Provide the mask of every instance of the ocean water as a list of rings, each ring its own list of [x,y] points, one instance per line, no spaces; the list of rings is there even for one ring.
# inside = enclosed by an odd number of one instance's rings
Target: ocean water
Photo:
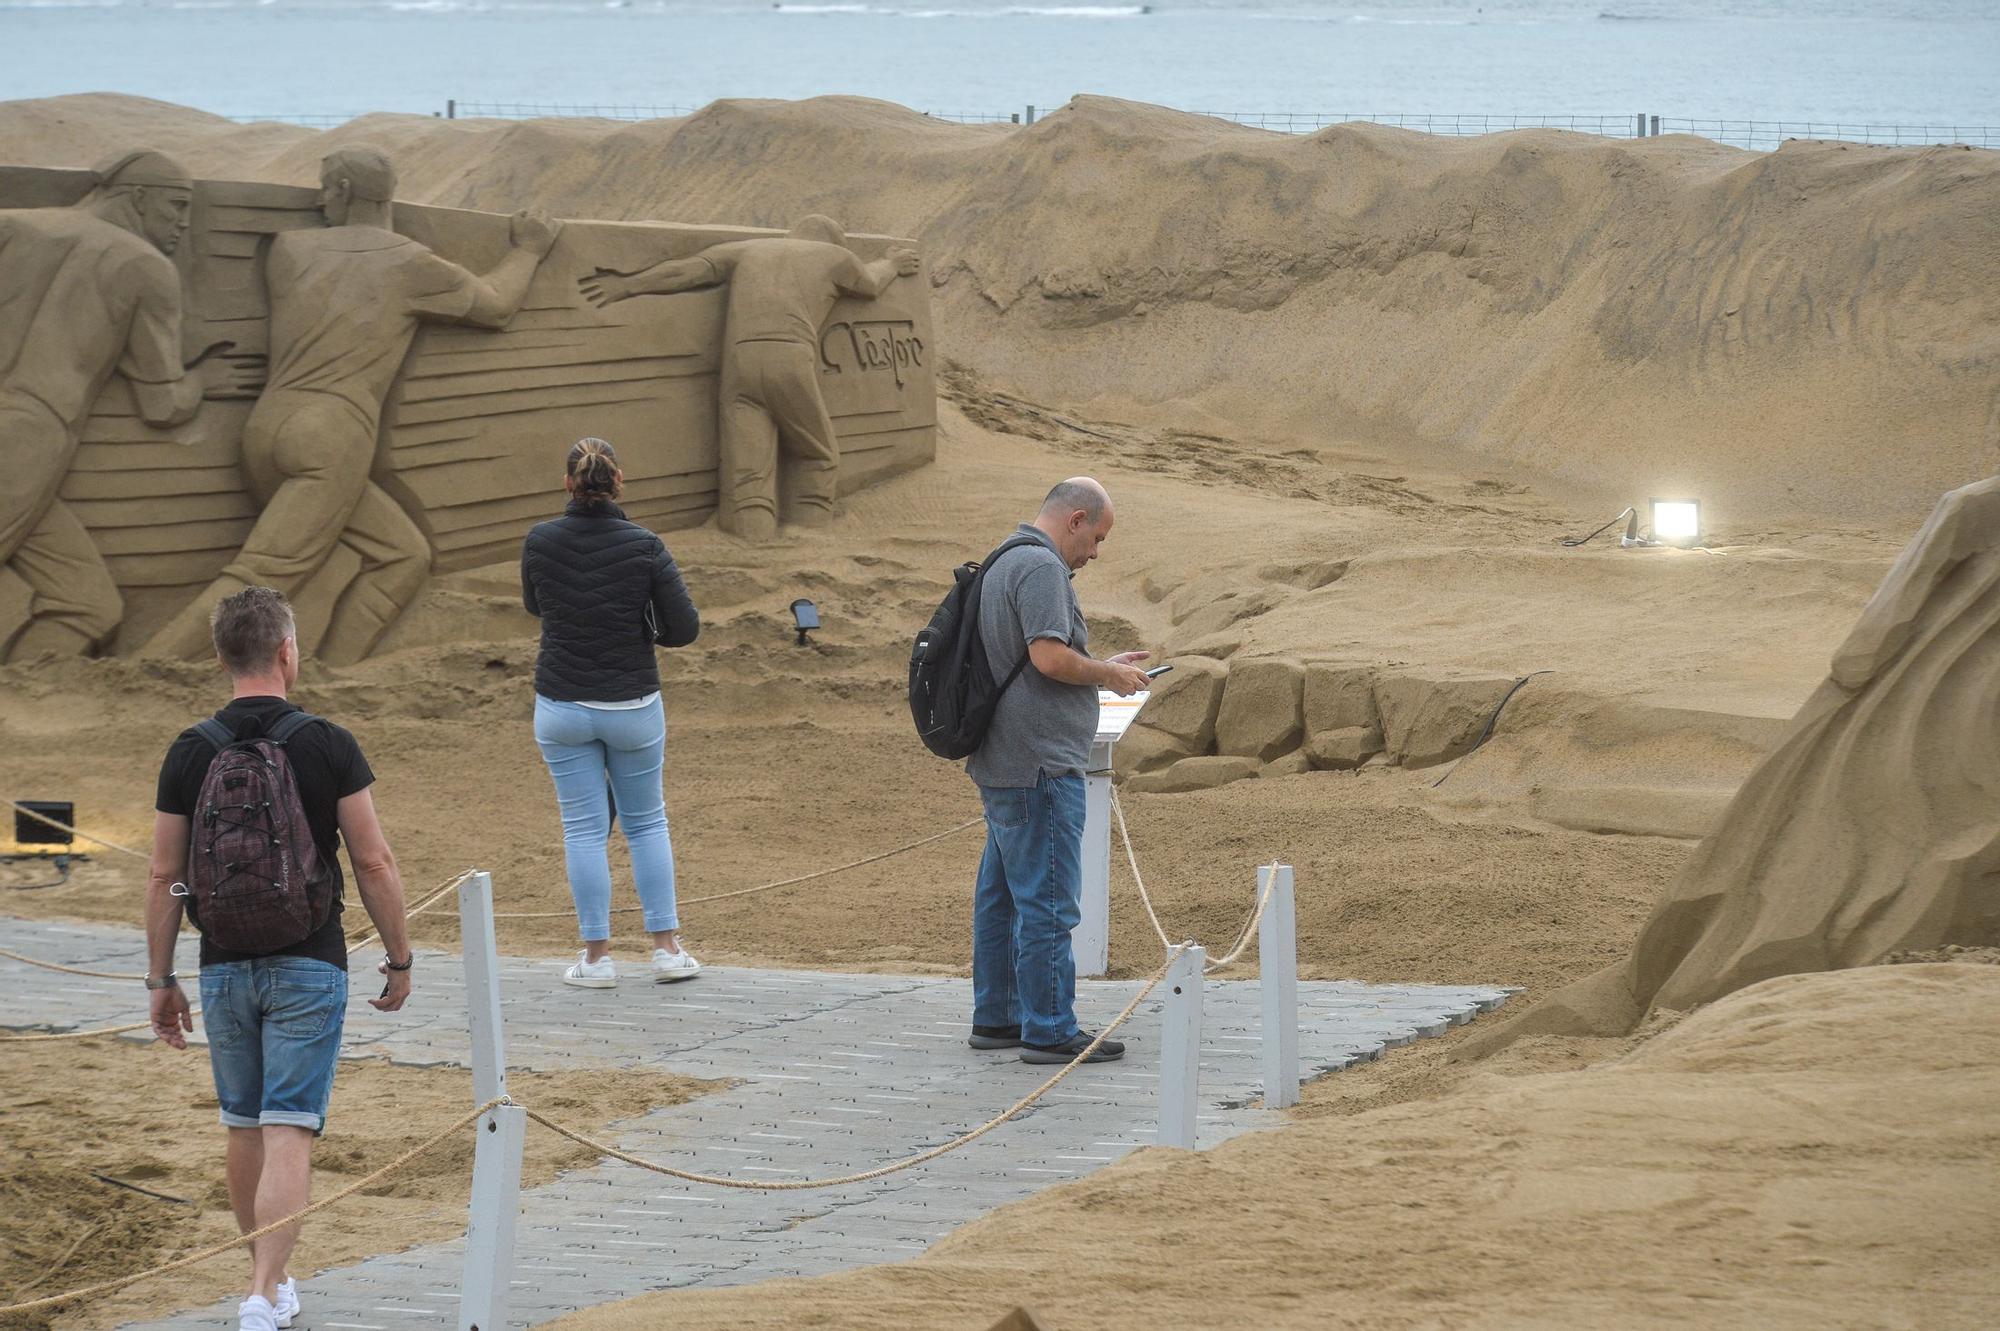
[[[343,116],[374,110],[438,112],[447,102],[689,107],[724,97],[798,98],[837,92],[878,97],[930,112],[1001,116],[1092,92],[1194,110],[1241,112],[1631,116],[2000,127],[2000,0],[1347,0],[1341,4],[1290,0],[745,0],[0,0],[0,99],[118,90],[237,116]]]

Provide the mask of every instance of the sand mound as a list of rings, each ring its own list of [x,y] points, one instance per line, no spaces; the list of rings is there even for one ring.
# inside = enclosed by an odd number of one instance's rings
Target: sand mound
[[[1983,1328],[2000,1285],[1991,1257],[2000,1227],[1985,1167],[2000,1144],[1991,1098],[2000,1092],[2000,973],[1987,966],[1888,967],[1772,981],[1718,1003],[1615,1062],[1585,1071],[1482,1078],[1447,1096],[1240,1139],[1198,1155],[1154,1150],[1005,1210],[958,1233],[917,1261],[834,1278],[712,1293],[655,1295],[564,1319],[564,1331],[610,1331],[692,1321],[724,1331],[787,1327],[984,1329],[1014,1303],[1030,1303],[1054,1330],[1207,1326],[1424,1328],[1719,1327],[1819,1329],[1834,1324]]]
[[[1469,1043],[1481,1051],[1526,1033],[1623,1034],[1655,1007],[1683,1010],[1771,976],[1872,963],[1898,952],[2000,943],[2000,822],[1986,793],[1999,781],[1987,737],[2000,655],[2000,549],[2000,479],[1949,493],[1896,563],[1833,658],[1831,672],[1663,895],[1626,960],[1554,996],[1516,1021]]]
[[[1717,520],[1760,522],[1780,512],[1910,516],[1990,467],[2000,432],[1989,383],[2000,345],[1990,273],[2000,267],[2000,159],[1987,152],[1796,143],[1760,156],[1681,136],[1629,144],[1545,130],[1454,140],[1360,124],[1298,138],[1087,96],[1028,128],[955,126],[862,98],[716,103],[688,117],[629,126],[587,121],[475,122],[373,115],[324,134],[275,126],[227,126],[198,113],[105,95],[0,105],[0,159],[83,166],[108,149],[141,139],[182,154],[202,173],[309,183],[327,144],[373,139],[396,152],[409,198],[505,211],[529,201],[566,216],[778,224],[815,209],[858,229],[922,237],[946,352],[1032,394],[1131,414],[1168,402],[1268,432],[1376,430],[1415,435],[1604,488],[1623,502],[1675,491],[1703,495]]]

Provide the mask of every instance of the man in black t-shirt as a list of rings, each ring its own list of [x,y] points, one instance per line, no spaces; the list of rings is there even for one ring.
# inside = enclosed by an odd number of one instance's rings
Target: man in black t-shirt
[[[339,849],[344,836],[360,899],[384,945],[386,987],[370,1004],[383,1011],[400,1010],[409,993],[411,956],[406,939],[401,880],[376,816],[371,791],[374,777],[354,737],[338,725],[322,720],[306,723],[284,743],[302,806],[324,870],[333,876],[333,905],[324,924],[298,942],[259,955],[228,951],[201,937],[201,1009],[223,1124],[228,1130],[227,1175],[232,1207],[244,1233],[303,1209],[308,1199],[311,1144],[324,1128],[346,1009],[348,951],[343,930]],[[193,1015],[171,967],[184,910],[199,931],[202,925],[184,888],[194,820],[215,747],[192,727],[173,741],[160,771],[147,911],[152,1026],[160,1040],[184,1050]],[[301,709],[286,700],[300,665],[292,614],[282,595],[268,588],[250,588],[220,601],[211,620],[217,656],[233,682],[233,700],[214,716],[238,741],[262,737],[282,718]],[[284,1269],[297,1236],[296,1225],[255,1243],[251,1291],[239,1307],[240,1331],[270,1331],[289,1326],[298,1312],[297,1291]]]

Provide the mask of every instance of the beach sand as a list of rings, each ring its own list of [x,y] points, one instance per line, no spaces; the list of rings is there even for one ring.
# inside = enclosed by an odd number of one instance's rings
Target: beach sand
[[[564,215],[781,224],[816,209],[861,229],[922,237],[949,374],[936,464],[849,498],[835,524],[756,549],[705,527],[666,534],[706,622],[698,644],[664,656],[668,799],[683,901],[808,873],[916,841],[977,816],[972,786],[913,742],[902,689],[909,644],[958,561],[983,554],[1063,475],[1097,474],[1115,496],[1117,528],[1077,585],[1098,652],[1145,647],[1171,660],[1344,662],[1394,680],[1411,708],[1478,728],[1499,688],[1535,671],[1472,757],[1457,743],[1340,772],[1280,761],[1213,790],[1123,794],[1140,862],[1171,933],[1227,943],[1248,909],[1257,863],[1296,864],[1303,976],[1526,985],[1519,1007],[1618,960],[1691,851],[1826,672],[1828,658],[1940,491],[1982,477],[2000,452],[1991,367],[1999,363],[2000,171],[1989,154],[1797,144],[1761,157],[1686,138],[1616,144],[1541,131],[1459,142],[1357,126],[1295,139],[1089,98],[1026,131],[944,125],[875,102],[731,103],[659,124],[445,122],[378,116],[323,136],[118,98],[0,105],[0,160],[77,166],[133,140],[180,152],[199,174],[305,182],[328,144],[373,139],[395,151],[412,199],[505,210],[531,201]],[[733,1326],[985,1326],[1029,1293],[1055,1326],[1979,1325],[1999,1209],[1974,1181],[1993,1149],[1990,967],[1882,967],[1772,983],[1725,999],[1651,1041],[1530,1039],[1471,1067],[1426,1050],[1313,1085],[1294,1125],[1195,1157],[1156,1152],[998,1214],[912,1265],[604,1312],[609,1326],[682,1318]],[[491,869],[500,903],[502,949],[547,957],[574,947],[554,799],[529,732],[534,641],[511,566],[440,577],[369,663],[305,669],[298,699],[355,730],[379,776],[375,795],[413,897],[467,866]],[[212,668],[108,660],[0,669],[0,795],[74,799],[86,831],[144,848],[158,754],[223,695]],[[690,947],[707,962],[963,973],[977,831],[863,869],[684,911]],[[59,890],[0,894],[8,913],[137,924],[144,868],[106,850]],[[1709,551],[1559,546],[1652,494],[1702,496]],[[1113,973],[1148,974],[1159,951],[1125,874],[1113,871]],[[814,598],[826,627],[795,648],[786,605]],[[448,910],[416,922],[418,944],[457,946]],[[35,1222],[47,1242],[92,1223],[81,1208]],[[642,939],[626,914],[616,945],[634,959]],[[43,874],[5,865],[0,890]]]

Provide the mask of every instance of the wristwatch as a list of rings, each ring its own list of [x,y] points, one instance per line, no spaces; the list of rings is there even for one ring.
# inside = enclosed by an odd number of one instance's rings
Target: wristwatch
[[[413,951],[403,962],[399,963],[389,960],[385,953],[384,964],[388,970],[399,972],[409,971],[413,965],[414,959]]]
[[[164,976],[157,979],[149,976],[145,978],[145,988],[151,991],[162,990],[178,986],[179,982],[177,974],[173,972],[169,972]]]

